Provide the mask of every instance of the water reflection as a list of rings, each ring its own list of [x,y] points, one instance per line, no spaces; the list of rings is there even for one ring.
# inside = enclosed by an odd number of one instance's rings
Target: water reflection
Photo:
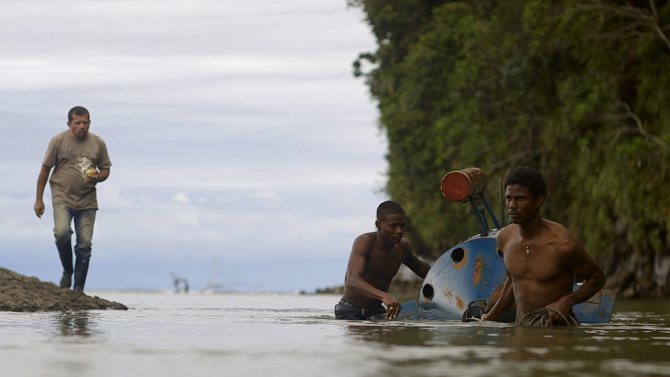
[[[502,344],[505,348],[505,358],[509,360],[525,361],[534,360],[571,360],[575,351],[574,347],[582,341],[580,339],[584,337],[584,332],[582,328],[578,327],[567,327],[545,328],[518,326],[514,326],[509,328],[504,335]]]
[[[348,332],[351,338],[375,342],[385,345],[426,345],[433,341],[433,335],[430,329],[414,326],[401,326],[369,324],[360,323],[362,324],[351,324],[348,328]]]
[[[545,376],[562,375],[567,369],[585,376],[627,376],[644,367],[648,375],[670,375],[670,362],[667,355],[670,344],[670,315],[628,312],[615,317],[613,323],[575,327],[543,328],[482,323],[441,322],[375,323],[365,322],[348,324],[348,334],[352,340],[370,343],[376,348],[384,349],[386,357],[381,360],[383,372],[392,375],[420,376],[429,376],[449,370],[451,374],[485,375],[495,371],[502,374],[525,376]],[[612,360],[619,360],[615,367]]]
[[[453,321],[438,322],[430,322],[371,324],[367,323],[351,324],[348,329],[349,334],[352,338],[375,342],[388,345],[421,346],[474,345],[498,345],[503,339],[504,331],[510,325],[491,327],[469,324]]]
[[[100,315],[87,311],[65,311],[54,314],[54,319],[58,335],[69,337],[83,337],[85,338],[99,333],[97,323]]]

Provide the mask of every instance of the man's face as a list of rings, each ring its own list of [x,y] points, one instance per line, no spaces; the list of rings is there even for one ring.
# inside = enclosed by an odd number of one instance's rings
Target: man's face
[[[401,240],[403,236],[405,224],[406,219],[404,214],[386,214],[388,215],[383,215],[381,219],[376,221],[377,228],[379,233],[383,239],[391,242],[397,245]]]
[[[510,223],[521,224],[526,222],[537,214],[544,200],[542,196],[535,198],[532,196],[528,188],[524,186],[516,184],[506,186],[506,206],[508,213]]]
[[[80,115],[72,114],[72,120],[68,121],[67,123],[71,134],[76,137],[80,139],[84,139],[87,137],[90,124],[89,115]]]

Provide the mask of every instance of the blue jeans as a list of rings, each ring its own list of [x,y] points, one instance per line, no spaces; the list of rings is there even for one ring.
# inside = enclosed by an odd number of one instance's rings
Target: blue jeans
[[[73,232],[71,226],[73,219],[76,235],[76,242],[74,250],[78,262],[87,265],[91,255],[92,239],[96,213],[97,209],[87,209],[79,210],[70,208],[63,204],[53,204],[54,224],[54,232],[55,240],[61,262],[65,273],[73,274],[72,251],[72,245],[71,241]]]

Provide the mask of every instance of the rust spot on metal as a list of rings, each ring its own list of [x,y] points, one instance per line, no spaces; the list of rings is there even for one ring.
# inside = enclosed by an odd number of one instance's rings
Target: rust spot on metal
[[[481,256],[478,256],[475,262],[474,271],[473,282],[474,287],[478,285],[481,279],[481,274],[483,263]]]
[[[456,304],[459,310],[464,310],[465,308],[465,306],[461,297],[457,297],[455,298]]]

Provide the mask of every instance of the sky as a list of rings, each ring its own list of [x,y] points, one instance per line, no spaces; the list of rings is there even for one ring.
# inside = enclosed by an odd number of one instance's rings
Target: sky
[[[379,127],[377,109],[362,79],[352,77],[352,63],[360,53],[375,50],[375,42],[360,10],[347,7],[345,0],[181,0],[85,1],[3,0],[0,6],[0,173],[0,266],[56,283],[62,273],[53,239],[53,225],[49,187],[45,192],[46,212],[40,220],[33,212],[37,174],[50,137],[66,129],[67,110],[81,104],[91,111],[91,131],[105,139],[112,162],[110,179],[98,185],[99,212],[96,220],[87,290],[171,290],[173,274],[187,279],[194,290],[209,287],[239,291],[308,291],[342,284],[352,241],[360,233],[374,230],[375,207],[387,198],[383,191],[387,170],[385,137]]]

